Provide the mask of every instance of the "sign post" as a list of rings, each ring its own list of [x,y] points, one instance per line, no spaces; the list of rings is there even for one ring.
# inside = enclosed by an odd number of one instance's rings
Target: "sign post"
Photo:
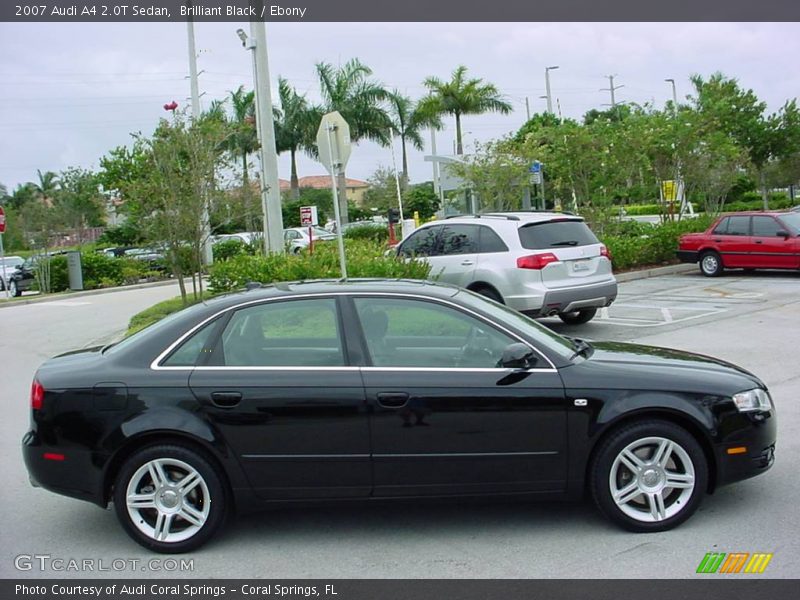
[[[6,219],[4,210],[2,206],[0,206],[0,262],[2,265],[2,278],[4,291],[7,299],[10,298],[9,285],[6,275],[6,267],[4,259],[5,259],[3,241],[3,234],[5,233],[6,223]]]
[[[347,279],[346,263],[336,178],[343,171],[350,156],[351,148],[350,130],[349,125],[337,110],[323,115],[316,137],[316,142],[320,161],[330,173],[333,193],[333,201],[342,278]]]
[[[301,226],[308,226],[309,244],[309,254],[313,254],[313,226],[318,225],[318,214],[316,206],[300,206],[300,216]]]

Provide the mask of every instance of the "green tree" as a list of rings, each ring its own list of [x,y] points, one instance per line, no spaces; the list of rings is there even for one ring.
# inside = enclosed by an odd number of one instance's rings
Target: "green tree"
[[[295,89],[284,79],[279,77],[278,86],[280,107],[274,109],[276,146],[278,154],[289,151],[291,161],[291,197],[296,200],[300,195],[297,172],[296,155],[298,151],[304,151],[312,156],[316,154],[315,135],[320,123],[322,112],[320,108],[309,104],[305,95],[299,95]]]
[[[255,103],[255,91],[246,92],[241,85],[236,91],[230,92],[229,98],[232,109],[232,116],[228,122],[228,133],[222,143],[234,161],[240,161],[241,169],[242,192],[241,196],[246,212],[249,216],[249,230],[256,230],[260,209],[258,198],[252,192],[249,175],[249,156],[260,148],[256,130]]]
[[[424,144],[422,137],[422,131],[426,128],[440,129],[442,125],[439,114],[428,112],[425,106],[415,102],[397,90],[393,90],[388,97],[390,119],[392,128],[401,141],[402,165],[402,173],[401,184],[404,190],[408,183],[407,143],[411,143],[416,150],[423,150]]]
[[[424,85],[429,89],[429,94],[421,102],[422,111],[429,115],[439,115],[450,114],[454,116],[456,127],[456,142],[457,154],[463,154],[461,120],[463,115],[477,115],[489,112],[498,112],[505,115],[512,111],[512,107],[499,92],[495,85],[490,83],[484,83],[482,79],[476,78],[466,78],[467,68],[463,65],[456,68],[452,73],[451,80],[446,82],[436,77],[429,77],[424,80]]]
[[[408,187],[403,194],[404,211],[408,219],[416,212],[419,214],[420,219],[426,220],[434,216],[439,207],[439,199],[434,191],[433,182],[425,182]]]
[[[322,62],[315,64],[326,112],[338,111],[349,124],[352,141],[356,143],[362,140],[370,140],[384,146],[389,144],[390,119],[381,104],[390,96],[382,84],[372,79],[372,70],[355,57],[340,67],[335,67],[329,63]],[[344,222],[348,221],[345,172],[339,174],[337,183],[341,215]]]
[[[90,171],[74,167],[70,167],[59,174],[58,178],[59,184],[54,194],[56,206],[60,209],[64,227],[79,231],[89,227],[98,227],[103,225],[105,221],[104,214],[105,200],[99,189],[99,183],[97,175]]]
[[[369,187],[364,195],[364,206],[370,209],[377,209],[380,213],[385,213],[389,207],[397,207],[397,184],[393,170],[387,167],[379,166],[368,179]]]
[[[56,173],[49,171],[43,173],[37,169],[37,177],[38,181],[33,184],[36,195],[46,203],[50,204],[55,193],[58,188],[58,176]]]

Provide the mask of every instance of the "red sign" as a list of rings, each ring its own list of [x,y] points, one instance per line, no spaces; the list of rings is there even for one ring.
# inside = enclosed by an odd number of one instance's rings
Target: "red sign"
[[[0,205],[0,233],[4,233],[5,231],[6,225],[5,214],[4,210]]]
[[[300,214],[301,226],[311,226],[313,223],[313,214],[311,206],[301,206],[300,209]]]

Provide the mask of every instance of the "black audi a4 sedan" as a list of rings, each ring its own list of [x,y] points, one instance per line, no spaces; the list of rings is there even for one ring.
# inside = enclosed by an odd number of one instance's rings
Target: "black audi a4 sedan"
[[[764,382],[745,370],[713,358],[663,348],[565,338],[513,310],[461,288],[414,281],[353,280],[277,284],[219,297],[179,312],[114,345],[71,352],[46,361],[36,373],[31,392],[31,426],[23,440],[24,457],[33,485],[105,506],[112,501],[122,526],[135,541],[155,551],[176,553],[195,549],[211,537],[230,512],[293,502],[511,495],[543,499],[579,499],[588,490],[604,516],[634,532],[664,531],[684,521],[697,509],[704,495],[718,486],[760,474],[773,465],[776,436],[776,413]]]

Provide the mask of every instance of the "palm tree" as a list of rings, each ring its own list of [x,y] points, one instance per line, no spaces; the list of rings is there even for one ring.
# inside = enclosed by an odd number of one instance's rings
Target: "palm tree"
[[[430,114],[453,114],[456,122],[456,130],[457,154],[463,154],[461,123],[461,115],[474,114],[482,114],[488,112],[498,112],[505,115],[512,111],[512,107],[499,92],[494,84],[484,82],[480,78],[466,79],[467,68],[463,64],[454,70],[450,81],[445,82],[436,77],[429,77],[424,80],[424,85],[430,90],[429,95],[420,102],[423,110]]]
[[[52,200],[58,188],[58,177],[56,173],[49,171],[43,173],[37,169],[38,182],[32,184],[34,192],[43,204],[47,206],[52,205]]]
[[[408,97],[401,94],[397,89],[388,96],[391,121],[391,126],[401,140],[402,162],[402,179],[404,187],[408,181],[407,142],[411,143],[416,150],[423,150],[424,145],[421,134],[422,129],[429,127],[439,129],[442,125],[440,117],[437,113],[428,112],[424,106],[414,102]]]
[[[255,120],[255,91],[245,92],[244,87],[240,86],[236,91],[230,92],[230,98],[233,114],[229,122],[231,130],[225,144],[227,151],[237,160],[241,160],[242,170],[242,196],[244,205],[249,221],[249,229],[254,230],[256,226],[256,210],[255,203],[251,203],[251,191],[249,182],[248,163],[249,155],[258,150],[259,146]]]
[[[363,139],[374,141],[384,146],[389,144],[389,135],[390,119],[380,104],[387,99],[389,94],[381,84],[371,79],[372,70],[355,58],[340,67],[335,67],[329,63],[317,63],[316,67],[326,111],[338,111],[348,123],[350,127],[351,141],[357,142]],[[340,172],[338,180],[339,200],[343,222],[347,222],[346,180],[344,172]]]
[[[276,148],[278,153],[289,151],[291,159],[291,198],[299,198],[299,190],[296,161],[297,151],[302,150],[313,156],[317,152],[314,143],[316,131],[319,125],[323,112],[321,108],[310,105],[304,95],[299,95],[285,78],[279,77],[278,88],[280,108],[274,107]]]

